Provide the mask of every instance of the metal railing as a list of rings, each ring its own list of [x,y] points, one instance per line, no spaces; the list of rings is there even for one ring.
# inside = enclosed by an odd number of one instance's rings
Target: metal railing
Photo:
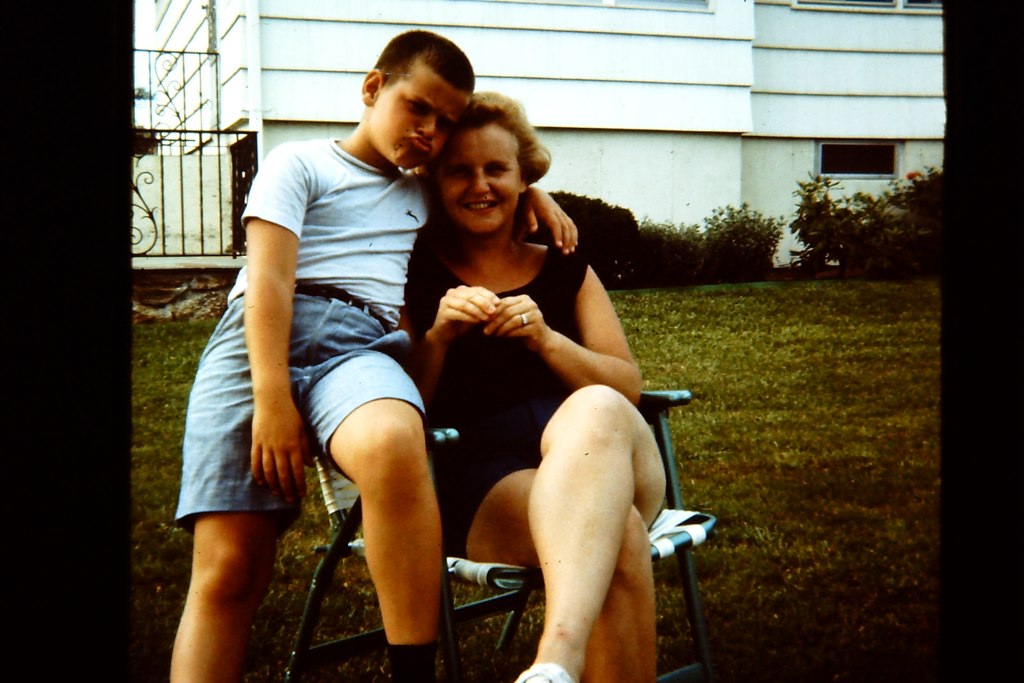
[[[254,133],[245,132],[136,129],[132,181],[132,257],[153,256],[238,256],[245,252],[240,217],[256,166],[256,141]]]
[[[216,53],[207,52],[136,50],[134,54],[134,84],[135,104],[133,112],[133,125],[145,129],[176,129],[215,130],[219,128],[218,94],[219,86],[219,71]]]
[[[132,179],[132,257],[175,257],[238,256],[244,254],[245,244],[240,218],[257,165],[256,132],[219,130],[217,99],[218,82],[216,53],[141,51],[136,51],[133,166]]]

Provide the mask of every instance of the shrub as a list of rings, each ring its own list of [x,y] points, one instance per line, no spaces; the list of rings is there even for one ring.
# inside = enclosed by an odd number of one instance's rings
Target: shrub
[[[784,220],[765,217],[745,204],[741,208],[727,207],[715,209],[702,228],[696,225],[675,225],[645,220],[641,228],[630,210],[589,197],[558,191],[550,194],[576,224],[580,234],[580,250],[609,289],[680,286],[724,282],[763,281],[773,268],[773,258],[784,228]],[[542,231],[536,239],[549,242],[549,236]]]
[[[830,262],[838,262],[841,274],[845,274],[847,255],[852,243],[854,226],[851,213],[848,207],[834,200],[829,192],[839,185],[838,181],[819,175],[806,182],[798,182],[798,190],[793,193],[800,198],[796,218],[790,223],[790,232],[796,236],[804,246],[802,250],[791,252],[796,258],[797,267],[809,272],[812,276],[823,271]]]
[[[850,267],[869,277],[899,278],[922,272],[917,257],[917,248],[923,236],[914,225],[905,220],[905,212],[892,205],[887,194],[877,198],[865,193],[857,193],[844,202],[850,213],[852,227],[850,251],[848,259]]]
[[[585,256],[606,287],[619,289],[632,287],[635,276],[634,256],[639,244],[639,226],[632,212],[622,207],[610,205],[598,199],[565,192],[552,192],[551,196],[576,224],[580,235],[580,252]]]
[[[918,270],[923,274],[935,275],[939,273],[941,268],[942,210],[944,186],[942,170],[930,167],[923,174],[915,171],[908,173],[904,180],[894,182],[889,201],[892,206],[904,212],[903,220],[907,225],[911,235],[910,248],[913,252]]]
[[[838,181],[820,176],[798,184],[799,188],[794,194],[800,198],[796,219],[790,225],[790,231],[798,237],[805,248],[794,253],[798,265],[814,276],[833,263],[838,264],[840,278],[853,271],[873,277],[897,278],[920,274],[937,274],[940,264],[942,172],[930,168],[926,174],[911,172],[905,180],[892,181],[888,190],[878,197],[859,192],[849,197],[832,198],[831,191],[839,185]]]
[[[705,228],[703,236],[704,256],[700,279],[704,283],[732,283],[758,281],[764,280],[774,267],[773,257],[780,241],[785,223],[782,218],[769,218],[754,210],[745,203],[739,208],[729,206],[715,209],[711,217],[705,219]]]
[[[636,273],[634,283],[636,287],[665,287],[684,286],[697,284],[704,254],[704,241],[703,234],[698,225],[686,225],[678,227],[667,223],[658,223],[645,219],[640,225],[638,248],[634,257]]]

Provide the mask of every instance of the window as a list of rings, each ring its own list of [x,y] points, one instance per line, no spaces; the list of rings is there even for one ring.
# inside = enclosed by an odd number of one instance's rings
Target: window
[[[833,143],[823,142],[819,144],[818,163],[818,172],[822,175],[834,175],[868,177],[882,177],[891,178],[896,176],[896,159],[897,147],[896,143]]]
[[[707,4],[706,0],[603,0],[603,4],[607,6],[632,7],[659,8],[678,8],[684,6],[703,5]]]
[[[643,8],[654,9],[688,9],[705,8],[709,0],[488,0],[494,2],[510,2],[530,4],[588,5],[615,7]]]
[[[799,0],[799,5],[844,5],[852,8],[856,7],[867,8],[878,7],[896,9],[942,9],[943,0]]]

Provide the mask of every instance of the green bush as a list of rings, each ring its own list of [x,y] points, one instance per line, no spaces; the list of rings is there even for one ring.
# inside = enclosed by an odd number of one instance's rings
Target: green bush
[[[784,228],[782,219],[766,218],[744,204],[741,208],[727,207],[716,209],[703,228],[696,225],[677,226],[645,220],[642,226],[638,224],[632,212],[596,199],[565,192],[551,192],[552,196],[576,224],[580,234],[580,248],[606,286],[612,289],[679,286],[725,282],[759,281],[765,279],[773,267],[773,257]],[[547,240],[542,231],[538,239]]]
[[[839,185],[838,181],[819,175],[808,181],[798,183],[799,189],[793,194],[800,198],[796,218],[790,223],[790,232],[796,236],[805,248],[792,252],[798,267],[814,275],[825,270],[830,263],[838,263],[841,274],[845,274],[848,252],[856,241],[853,237],[855,222],[848,206],[832,197],[831,190]]]
[[[667,223],[657,223],[646,219],[640,223],[639,241],[634,260],[636,271],[634,281],[635,287],[672,287],[698,284],[700,271],[704,256],[704,236],[698,225],[675,226]]]
[[[580,233],[580,248],[608,289],[622,289],[763,281],[774,270],[773,258],[786,226],[783,218],[766,217],[745,204],[716,208],[703,226],[660,223],[648,220],[639,225],[631,210],[593,198],[566,192],[552,192],[552,196],[578,226]],[[801,242],[802,249],[792,252],[797,267],[813,278],[837,265],[839,277],[855,274],[871,277],[896,278],[940,273],[943,178],[941,169],[928,168],[925,173],[911,172],[877,197],[860,191],[850,196],[836,196],[839,181],[821,175],[799,183],[795,194],[799,199],[797,214],[788,228]]]
[[[871,277],[899,278],[923,274],[938,274],[940,265],[942,177],[941,170],[929,169],[926,174],[911,172],[905,180],[892,181],[888,190],[877,197],[861,192],[835,198],[831,191],[839,186],[838,181],[820,175],[800,184],[795,194],[800,198],[797,214],[789,229],[803,244],[803,249],[795,252],[798,266],[814,276],[837,263],[840,278],[854,272]]]
[[[911,235],[910,246],[914,254],[917,267],[922,274],[935,275],[941,271],[942,210],[944,187],[942,170],[930,167],[923,174],[915,171],[907,174],[906,179],[894,182],[889,201],[893,207],[904,212],[903,221],[908,227]]]
[[[705,284],[763,281],[772,272],[774,265],[773,257],[783,233],[785,223],[782,218],[769,218],[754,210],[744,203],[739,209],[731,206],[716,208],[710,217],[705,220],[704,241],[704,257],[700,280]]]
[[[606,287],[617,289],[632,287],[635,273],[634,256],[639,243],[639,226],[632,212],[622,207],[610,205],[598,199],[565,192],[552,192],[551,196],[573,220],[579,231],[580,252],[585,256]]]

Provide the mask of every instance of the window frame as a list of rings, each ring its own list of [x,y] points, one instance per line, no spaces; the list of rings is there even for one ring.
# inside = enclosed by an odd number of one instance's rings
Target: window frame
[[[902,11],[929,11],[938,13],[943,10],[943,0],[792,0],[794,7],[822,9],[826,8],[851,10]]]
[[[644,9],[676,11],[710,10],[713,0],[455,0],[459,1],[474,1],[497,2],[524,4],[538,4],[572,6],[589,7],[605,7],[629,9]]]
[[[903,147],[902,141],[866,139],[862,140],[844,140],[822,139],[816,141],[814,165],[816,175],[845,179],[880,180],[889,181],[901,177],[901,162]],[[826,148],[831,146],[860,147],[879,147],[886,146],[892,148],[892,172],[851,171],[847,172],[841,171],[828,172],[823,169]]]

